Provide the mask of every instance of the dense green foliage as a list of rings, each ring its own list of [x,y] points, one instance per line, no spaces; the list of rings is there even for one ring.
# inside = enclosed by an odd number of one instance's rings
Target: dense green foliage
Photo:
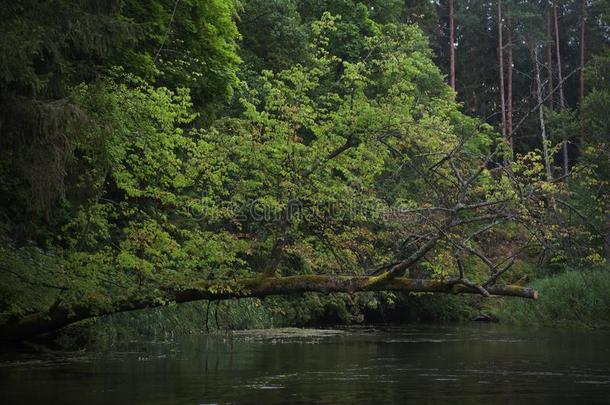
[[[205,279],[217,282],[216,289],[230,292],[239,277],[305,274],[364,275],[411,256],[430,235],[440,234],[446,240],[425,253],[410,271],[419,278],[447,279],[458,272],[460,252],[467,251],[482,259],[463,259],[474,282],[482,283],[496,270],[477,250],[515,251],[513,244],[529,241],[516,262],[539,260],[545,266],[560,267],[603,264],[610,187],[608,50],[601,27],[608,16],[600,1],[589,6],[600,17],[591,24],[591,55],[587,69],[587,92],[582,122],[575,111],[577,92],[567,91],[568,106],[560,111],[547,111],[552,151],[565,139],[573,140],[570,182],[546,178],[534,116],[521,126],[513,162],[504,141],[494,129],[495,96],[494,41],[481,40],[481,32],[492,33],[491,2],[468,1],[457,11],[459,48],[457,100],[436,62],[445,67],[444,5],[421,1],[293,1],[157,0],[152,2],[122,1],[53,0],[49,2],[17,1],[0,11],[0,321],[78,304],[108,312],[120,301],[147,301],[154,305],[172,303],[168,289],[187,288]],[[340,321],[360,321],[361,311],[349,311],[351,296],[310,298],[281,304],[294,324],[322,318],[332,306]],[[467,219],[477,215],[462,208],[483,201],[500,202],[506,226],[483,237]],[[512,2],[519,44],[538,38],[538,13],[544,5]],[[514,98],[522,114],[535,105],[525,74],[516,79]],[[526,45],[514,49],[517,69],[532,70]],[[464,226],[438,231],[446,213],[457,216]],[[375,308],[381,296],[370,294],[357,298],[363,307]],[[566,60],[577,60],[573,42],[565,40]],[[572,20],[578,9],[566,3],[562,10]],[[582,144],[574,141],[581,125],[586,129]],[[413,214],[408,218],[395,215],[397,209]],[[573,89],[576,75],[564,85]],[[508,272],[503,280],[516,281]]]

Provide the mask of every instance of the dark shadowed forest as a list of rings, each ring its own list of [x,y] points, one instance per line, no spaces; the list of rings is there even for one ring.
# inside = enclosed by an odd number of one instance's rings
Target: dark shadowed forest
[[[261,326],[375,322],[387,320],[460,320],[484,313],[507,322],[571,324],[590,327],[610,325],[610,119],[610,4],[603,0],[560,1],[290,0],[106,0],[7,1],[0,9],[0,338],[11,340],[28,339],[89,318],[94,324],[137,323],[190,331]],[[154,307],[161,309],[105,317],[99,316]],[[199,300],[195,306],[174,305]]]
[[[0,5],[0,403],[5,404],[372,404],[607,403],[610,396],[610,6],[609,0],[14,0]]]

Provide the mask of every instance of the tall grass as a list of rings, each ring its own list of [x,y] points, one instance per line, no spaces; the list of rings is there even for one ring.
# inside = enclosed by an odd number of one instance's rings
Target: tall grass
[[[216,302],[202,301],[116,314],[92,319],[70,326],[59,335],[58,343],[65,348],[94,347],[100,349],[111,348],[120,343],[140,339],[170,340],[177,336],[200,333],[223,333],[229,330],[270,328],[287,326],[314,327],[325,325],[398,322],[443,322],[469,319],[475,312],[470,302],[463,297],[446,295],[422,294],[362,293],[352,295],[346,294],[330,294],[306,293],[301,296],[271,297],[264,300],[252,299],[229,300]]]
[[[565,272],[555,276],[534,281],[531,286],[539,291],[541,297],[536,301],[513,299],[503,299],[491,307],[490,311],[499,318],[501,322],[541,325],[550,325],[599,328],[610,328],[610,271],[598,270],[581,272],[571,271]]]
[[[65,348],[94,347],[101,348],[108,348],[125,341],[142,339],[163,340],[170,340],[177,336],[199,333],[209,333],[220,332],[228,330],[269,328],[279,326],[274,318],[274,314],[257,299],[241,299],[212,302],[208,301],[201,301],[115,314],[107,316],[95,318],[75,324],[65,329],[60,335],[58,341],[59,345]]]
[[[263,301],[256,299],[245,299],[214,302],[203,301],[111,315],[97,318],[74,325],[60,335],[60,345],[66,347],[112,347],[121,342],[143,339],[166,340],[185,334],[223,332],[228,330],[269,328],[287,326],[312,326],[336,324],[402,322],[433,322],[462,321],[472,318],[480,309],[481,302],[488,302],[482,310],[496,316],[501,322],[540,325],[554,325],[595,328],[610,327],[610,271],[599,270],[582,272],[570,271],[534,281],[531,285],[540,292],[540,299],[535,301],[512,298],[484,301],[474,297],[426,294],[393,294],[389,293],[337,294],[328,295],[311,293],[298,296],[269,298]]]

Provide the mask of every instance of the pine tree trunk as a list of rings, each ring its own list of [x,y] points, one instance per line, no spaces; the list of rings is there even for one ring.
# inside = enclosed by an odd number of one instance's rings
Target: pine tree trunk
[[[456,88],[455,65],[455,34],[454,19],[453,0],[448,0],[449,14],[449,38],[450,60],[450,84],[454,92]]]
[[[559,25],[558,20],[557,7],[556,2],[553,6],[554,22],[555,38],[555,42],[557,65],[557,70],[559,85],[560,108],[565,108],[565,102],[563,88],[563,81],[562,66],[560,49]]]
[[[506,117],[507,129],[507,134],[509,141],[511,153],[514,153],[513,126],[513,107],[512,103],[513,95],[513,29],[512,18],[509,8],[508,13],[508,56],[507,89],[507,113]]]
[[[580,32],[580,61],[579,84],[579,99],[580,121],[580,141],[581,145],[584,145],[584,87],[585,79],[584,75],[585,61],[585,28],[586,6],[586,0],[581,0]]]
[[[555,27],[555,41],[557,62],[557,66],[559,85],[560,107],[561,109],[565,108],[565,101],[563,89],[563,82],[562,67],[560,51],[559,25],[558,23],[557,6],[556,1],[553,6],[554,19]],[[563,159],[564,175],[568,176],[569,172],[569,167],[568,144],[567,139],[563,139]]]
[[[503,40],[502,33],[503,29],[502,18],[502,4],[501,0],[497,0],[497,5],[498,29],[498,55],[499,77],[499,85],[501,117],[502,129],[502,136],[506,139],[506,110],[505,105],[504,82],[504,77],[503,44]]]
[[[552,39],[551,28],[552,24],[551,19],[551,12],[550,7],[546,13],[546,39],[547,41],[546,46],[547,68],[547,72],[549,87],[549,107],[552,111],[554,108],[554,82],[553,73],[552,50]]]

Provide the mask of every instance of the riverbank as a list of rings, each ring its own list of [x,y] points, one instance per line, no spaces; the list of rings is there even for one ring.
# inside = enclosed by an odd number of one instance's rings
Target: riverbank
[[[328,295],[313,293],[287,297],[271,297],[264,300],[250,299],[196,302],[118,314],[94,319],[74,325],[61,332],[56,339],[60,347],[71,348],[96,347],[110,347],[123,341],[140,339],[144,336],[163,340],[185,335],[213,333],[223,333],[230,330],[261,329],[288,327],[324,327],[341,325],[378,324],[401,324],[467,322],[484,313],[504,324],[570,327],[610,328],[610,271],[598,271],[581,272],[571,271],[532,281],[531,285],[541,293],[538,301],[506,298],[489,300],[475,296],[432,294],[402,294],[388,293],[338,294]]]
[[[382,292],[381,293],[337,294],[328,295],[316,293],[308,293],[297,296],[285,296],[269,297],[263,300],[253,298],[236,300],[212,301],[202,301],[115,314],[84,321],[66,328],[56,335],[54,339],[61,348],[73,349],[77,348],[110,347],[125,341],[142,339],[143,337],[164,340],[186,335],[224,333],[231,330],[262,329],[289,327],[311,328],[344,325],[438,323],[467,321],[479,313],[482,301],[481,297],[438,294],[401,294]]]
[[[488,310],[503,323],[509,323],[529,325],[573,327],[600,328],[610,328],[610,270],[590,270],[581,272],[575,271],[565,272],[557,275],[533,281],[530,285],[539,292],[540,296],[537,301],[504,299],[495,301],[487,306]]]

